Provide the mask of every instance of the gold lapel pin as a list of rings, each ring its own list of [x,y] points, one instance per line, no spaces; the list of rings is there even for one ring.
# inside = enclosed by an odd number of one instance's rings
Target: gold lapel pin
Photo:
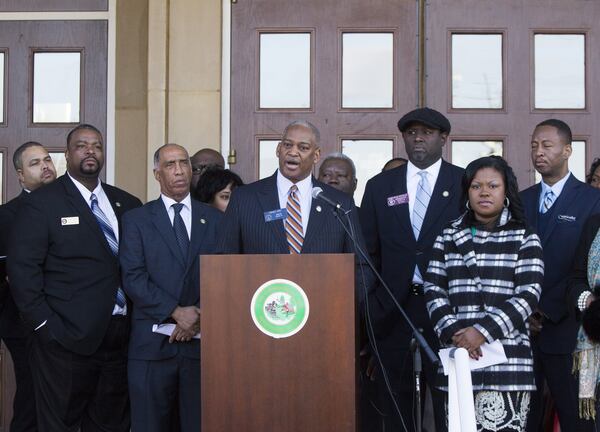
[[[321,212],[322,209],[321,206],[317,206],[316,209],[317,212]]]
[[[444,196],[442,197],[447,197],[449,196],[449,192],[447,191],[443,191],[442,195]]]
[[[200,219],[201,224],[205,224],[206,223],[205,219],[201,218],[203,219]]]

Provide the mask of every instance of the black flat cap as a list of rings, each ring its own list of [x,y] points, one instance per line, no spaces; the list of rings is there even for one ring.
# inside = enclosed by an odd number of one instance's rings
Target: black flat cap
[[[411,123],[417,122],[439,130],[442,132],[449,133],[451,129],[450,121],[441,113],[431,108],[426,107],[422,108],[416,109],[404,115],[398,122],[398,127],[401,132],[404,132]]]

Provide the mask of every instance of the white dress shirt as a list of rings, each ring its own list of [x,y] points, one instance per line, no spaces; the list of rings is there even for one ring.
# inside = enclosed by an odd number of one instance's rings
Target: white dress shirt
[[[554,195],[554,199],[552,207],[562,192],[565,185],[571,174],[570,171],[563,178],[551,186],[547,185],[542,179],[541,184],[541,193],[539,199],[538,211],[541,212],[543,207],[543,204],[547,191],[551,190]]]
[[[303,235],[306,236],[307,229],[312,202],[312,176],[309,175],[304,179],[294,184],[298,187],[297,195],[300,202],[303,230]],[[282,175],[278,169],[277,174],[277,185],[280,208],[284,209],[286,208],[290,188],[294,183]]]
[[[111,204],[102,187],[100,180],[98,178],[98,184],[92,192],[85,186],[73,177],[67,172],[67,173],[81,194],[85,201],[91,209],[91,197],[92,193],[96,195],[99,207],[107,218],[110,224],[116,239],[119,243],[119,229],[118,220]],[[112,314],[115,315],[126,315],[127,311],[127,307],[126,305],[122,308],[115,304]]]
[[[409,197],[409,214],[412,225],[413,219],[413,213],[415,200],[419,182],[422,177],[418,174],[422,171],[426,171],[430,190],[432,194],[439,174],[442,162],[440,158],[438,161],[423,170],[417,167],[409,161],[407,164],[407,176],[406,180],[408,197]],[[423,279],[416,264],[412,282],[416,284],[423,284]]]
[[[188,192],[188,194],[181,202],[183,206],[180,212],[180,214],[183,220],[189,239],[191,239],[191,222],[192,218],[191,213],[191,196]],[[178,203],[178,202],[168,197],[161,193],[161,198],[166,209],[172,226],[173,224],[175,214],[175,210],[173,209],[172,205]]]

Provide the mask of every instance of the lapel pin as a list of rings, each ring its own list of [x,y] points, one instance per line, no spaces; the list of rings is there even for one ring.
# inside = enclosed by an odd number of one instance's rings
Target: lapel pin
[[[316,206],[316,210],[317,212],[321,212],[322,209],[321,206]]]
[[[200,223],[203,224],[207,223],[206,222],[205,219],[201,218],[203,219],[200,219]]]
[[[115,206],[117,207],[121,207],[121,203],[119,202],[115,202]]]
[[[443,191],[442,195],[444,196],[442,197],[447,197],[449,196],[449,192],[447,191]]]

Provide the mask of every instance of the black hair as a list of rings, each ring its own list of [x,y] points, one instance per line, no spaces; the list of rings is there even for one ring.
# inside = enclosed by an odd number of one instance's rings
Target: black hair
[[[586,182],[587,184],[591,184],[592,180],[592,178],[596,170],[600,165],[600,158],[595,158],[590,167],[590,169],[587,175],[586,176]]]
[[[465,209],[469,199],[468,193],[472,182],[478,171],[484,168],[492,168],[502,174],[505,186],[505,192],[509,202],[509,208],[513,220],[524,225],[526,223],[524,213],[522,202],[520,198],[518,182],[513,170],[503,158],[499,156],[487,156],[472,161],[466,168],[462,180],[462,204]],[[468,216],[469,221],[475,221],[474,213],[469,209]]]
[[[383,167],[382,170],[382,171],[386,171],[386,167],[390,164],[394,162],[402,162],[403,164],[407,164],[408,162],[408,160],[402,157],[394,157],[386,162]]]
[[[561,135],[566,142],[566,144],[571,145],[572,141],[572,132],[570,128],[564,121],[556,119],[548,119],[536,125],[536,129],[543,126],[549,126],[553,127],[557,129],[559,135]]]
[[[90,124],[89,124],[84,123],[80,124],[75,127],[68,133],[66,143],[68,148],[72,135],[76,132],[80,130],[90,130],[95,132],[99,135],[100,139],[100,142],[103,143],[103,139],[102,134],[99,129],[94,126]]]
[[[23,152],[29,148],[38,146],[43,147],[41,143],[34,141],[28,141],[18,147],[15,151],[12,159],[15,170],[23,169],[23,162],[21,159]]]
[[[217,194],[224,189],[231,183],[233,188],[244,185],[242,179],[235,173],[233,171],[216,166],[209,166],[202,174],[199,179],[193,194],[193,197],[199,201],[206,203],[211,203]]]

